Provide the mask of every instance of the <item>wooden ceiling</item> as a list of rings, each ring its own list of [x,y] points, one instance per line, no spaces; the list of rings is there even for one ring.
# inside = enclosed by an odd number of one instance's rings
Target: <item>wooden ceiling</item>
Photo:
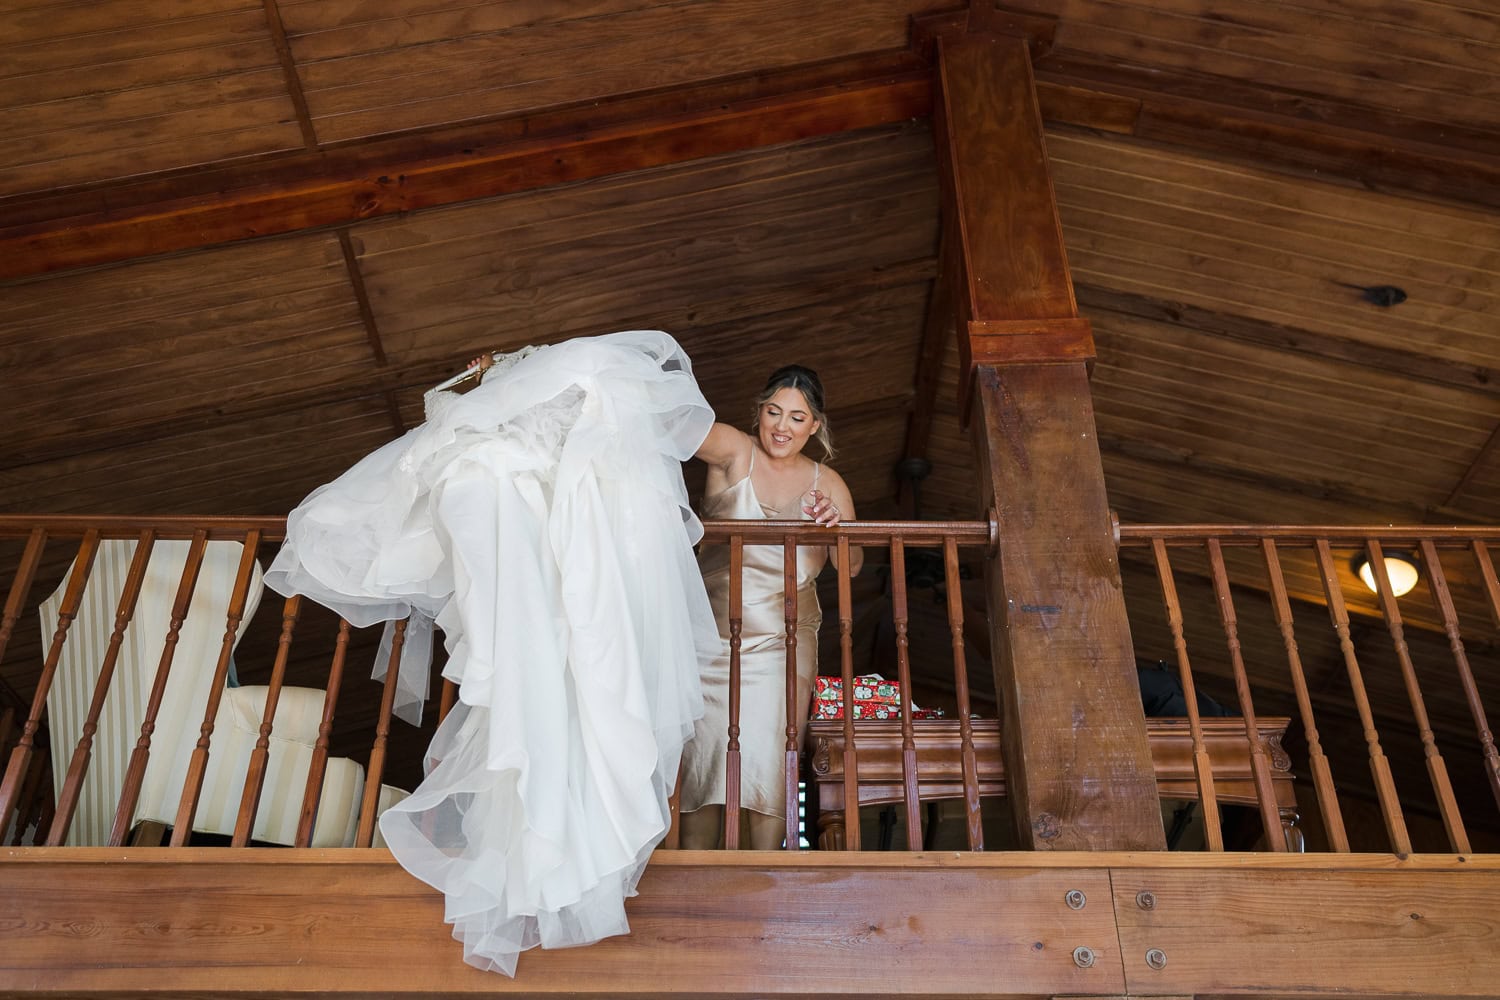
[[[479,351],[641,326],[670,330],[689,350],[706,393],[723,418],[738,423],[765,372],[794,358],[823,371],[843,470],[865,516],[897,515],[896,462],[911,453],[934,463],[921,491],[921,517],[975,516],[974,460],[957,415],[957,359],[950,329],[928,317],[940,232],[926,65],[912,18],[963,7],[954,0],[407,0],[9,0],[0,9],[0,358],[6,433],[0,439],[0,512],[276,514],[420,417],[420,392]],[[1497,522],[1500,507],[1500,13],[1457,0],[974,0],[972,24],[1031,38],[1053,178],[1080,307],[1095,325],[1094,401],[1111,503],[1125,522]],[[1166,655],[1150,576],[1127,559],[1126,583],[1142,656]],[[1475,663],[1500,671],[1495,623],[1466,616]],[[26,691],[36,676],[19,628],[3,676]],[[1430,640],[1434,616],[1416,610],[1415,648]],[[1272,700],[1287,690],[1283,671],[1256,680]],[[1467,723],[1456,703],[1443,722],[1456,739]],[[1269,621],[1246,638],[1281,648]],[[1402,289],[1404,301],[1376,305],[1380,285]],[[1339,660],[1311,638],[1325,670]]]

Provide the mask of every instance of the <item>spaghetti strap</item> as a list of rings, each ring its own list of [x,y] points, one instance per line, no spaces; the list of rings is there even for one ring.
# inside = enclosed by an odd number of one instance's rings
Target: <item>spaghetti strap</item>
[[[815,473],[811,489],[815,490],[818,486],[822,468],[821,463],[815,463]]]

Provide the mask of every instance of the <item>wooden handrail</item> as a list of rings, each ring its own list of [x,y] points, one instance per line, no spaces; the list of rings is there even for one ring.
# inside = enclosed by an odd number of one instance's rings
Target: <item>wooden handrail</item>
[[[704,544],[721,544],[738,535],[746,545],[780,545],[790,536],[800,545],[819,544],[835,544],[840,537],[848,538],[851,545],[885,545],[894,537],[899,537],[907,547],[941,547],[950,536],[961,547],[991,547],[994,543],[994,521],[847,521],[833,527],[821,526],[809,521],[776,519],[743,521],[720,519],[703,520]]]
[[[150,529],[158,540],[190,540],[200,530],[205,532],[207,540],[244,540],[249,532],[258,532],[263,541],[281,541],[285,535],[286,518],[282,516],[234,517],[192,515],[152,517],[148,516],[34,515],[0,514],[0,538],[24,537],[39,529],[56,538],[80,538],[89,531],[96,532],[100,540],[131,539]]]
[[[1418,542],[1429,539],[1440,547],[1458,548],[1468,546],[1475,538],[1500,543],[1500,527],[1467,525],[1463,526],[1413,525],[1277,525],[1217,524],[1135,525],[1121,524],[1118,528],[1119,544],[1123,546],[1146,546],[1158,538],[1173,544],[1201,544],[1205,538],[1214,537],[1227,546],[1259,546],[1263,539],[1311,544],[1320,539],[1363,545],[1367,539],[1374,538],[1384,541]]]

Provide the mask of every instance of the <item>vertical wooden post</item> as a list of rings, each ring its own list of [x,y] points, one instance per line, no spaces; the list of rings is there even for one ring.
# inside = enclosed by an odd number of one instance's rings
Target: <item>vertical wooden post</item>
[[[996,689],[1004,703],[1004,750],[1019,838],[1024,848],[1105,850],[1164,849],[1165,843],[1094,425],[1086,365],[1093,352],[1088,322],[1078,318],[1050,181],[1027,47],[1023,40],[972,33],[939,38],[934,123],[939,165],[944,175],[944,224],[956,250],[948,278],[953,281],[962,366],[960,406],[969,417],[979,461],[984,502],[993,499],[998,514],[1000,553],[988,569]]]

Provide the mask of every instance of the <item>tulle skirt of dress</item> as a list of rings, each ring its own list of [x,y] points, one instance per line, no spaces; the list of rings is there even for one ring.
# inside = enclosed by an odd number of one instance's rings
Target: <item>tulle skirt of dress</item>
[[[360,626],[412,615],[441,626],[450,656],[443,674],[458,685],[459,700],[432,740],[419,789],[381,817],[381,831],[401,865],[445,894],[447,918],[469,964],[513,974],[520,949],[579,945],[628,930],[623,907],[669,820],[668,805],[684,742],[703,710],[697,667],[718,648],[717,631],[691,549],[702,529],[689,508],[680,466],[705,438],[713,418],[680,347],[664,332],[642,331],[575,340],[535,351],[465,395],[430,400],[428,422],[368,456],[338,480],[316,491],[289,517],[287,541],[265,578],[273,590],[309,595]],[[398,682],[408,706],[425,696],[427,678],[403,664]]]

